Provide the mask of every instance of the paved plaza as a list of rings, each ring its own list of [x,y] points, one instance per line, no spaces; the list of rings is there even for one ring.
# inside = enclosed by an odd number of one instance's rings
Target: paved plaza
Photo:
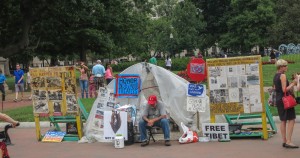
[[[36,141],[35,128],[16,128],[9,131],[14,146],[8,146],[9,152],[12,158],[134,158],[192,158],[196,157],[209,158],[267,158],[298,158],[300,154],[300,149],[286,149],[281,146],[282,143],[280,133],[276,134],[267,140],[263,140],[259,138],[243,139],[235,139],[230,142],[216,142],[185,144],[179,144],[178,141],[172,141],[172,146],[168,147],[164,146],[164,141],[154,142],[156,143],[151,142],[149,146],[141,148],[139,142],[130,146],[126,146],[122,149],[115,149],[112,143],[88,143],[80,144],[76,142],[48,143],[44,143]],[[295,144],[300,145],[300,123],[296,123],[293,139]],[[42,133],[48,130],[47,128],[43,128]],[[280,127],[278,123],[276,127]]]

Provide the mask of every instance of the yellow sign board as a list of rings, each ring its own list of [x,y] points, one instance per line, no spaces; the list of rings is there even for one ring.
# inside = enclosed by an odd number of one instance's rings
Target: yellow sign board
[[[210,101],[210,107],[211,115],[220,114],[229,114],[252,113],[259,113],[264,112],[264,108],[263,104],[264,100],[263,89],[261,56],[247,56],[245,57],[223,58],[208,59],[206,62],[207,66],[208,78],[207,76]]]
[[[76,87],[75,69],[72,67],[65,66],[67,67],[51,67],[35,68],[31,68],[29,72],[31,77],[32,96],[33,104],[33,111],[35,115],[44,116],[63,116],[69,113],[73,113],[78,114],[79,110],[77,102]]]

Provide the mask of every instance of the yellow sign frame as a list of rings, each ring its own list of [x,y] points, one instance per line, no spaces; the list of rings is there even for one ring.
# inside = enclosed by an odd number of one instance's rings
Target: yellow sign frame
[[[80,112],[77,99],[76,80],[75,72],[75,68],[71,66],[63,66],[61,67],[52,67],[34,68],[30,68],[29,72],[31,77],[31,87],[33,96],[32,99],[33,99],[34,117],[36,128],[36,132],[37,140],[41,140],[42,136],[40,130],[40,117],[63,116],[70,115],[74,115],[75,117],[78,129],[79,140],[82,136],[82,126],[81,128],[82,122],[80,116]],[[48,94],[42,99],[47,105],[47,110],[38,113],[35,109],[37,105],[37,101],[42,97],[44,97],[40,94],[40,90],[41,91]],[[72,107],[76,106],[75,110],[71,110],[67,102],[67,96],[71,96],[70,97],[74,104]],[[55,112],[54,107],[54,102],[60,102],[60,112]],[[54,101],[49,99],[49,93],[53,92],[58,100],[59,101]],[[53,85],[51,87],[50,82],[54,81]],[[39,95],[34,94],[39,92]]]
[[[258,68],[259,74],[258,72],[259,77],[260,95],[260,102],[262,105],[262,110],[261,112],[262,118],[263,138],[266,139],[268,138],[267,126],[266,115],[266,110],[264,104],[264,97],[263,82],[262,65],[261,56],[247,56],[243,57],[222,58],[207,59],[206,62],[206,67],[208,75],[208,80],[209,80],[210,73],[209,69],[210,67],[231,66],[239,65],[254,64],[258,64]],[[244,108],[237,102],[232,102],[230,103],[210,103],[210,110],[211,122],[215,124],[215,115],[222,114],[239,114],[244,113]],[[209,92],[210,90],[210,86],[211,86],[208,81],[208,86]],[[210,98],[211,94],[209,93]]]

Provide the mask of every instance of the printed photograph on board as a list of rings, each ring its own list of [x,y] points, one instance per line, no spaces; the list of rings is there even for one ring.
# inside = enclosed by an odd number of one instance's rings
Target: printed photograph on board
[[[34,113],[49,113],[49,109],[47,100],[33,100],[33,105]]]
[[[241,76],[239,76],[239,82],[237,83],[239,83],[238,87],[241,88],[246,88],[247,86],[247,76],[243,75]]]
[[[217,78],[218,89],[227,89],[228,88],[227,83],[228,85],[227,78],[228,77],[217,77]]]
[[[209,86],[210,90],[213,90],[218,89],[219,86],[217,77],[209,77]]]
[[[238,88],[238,77],[236,76],[228,76],[227,80],[228,82],[228,88]]]
[[[209,72],[209,77],[216,77],[221,76],[225,77],[228,70],[227,71],[228,67],[226,66],[219,66],[215,67],[210,67],[208,68]]]
[[[247,78],[247,84],[250,85],[259,85],[260,84],[259,75],[248,75]]]
[[[34,77],[33,79],[32,77],[31,84],[32,88],[45,88],[45,78],[43,77]]]
[[[62,91],[60,90],[49,90],[48,92],[48,96],[49,100],[62,100]]]
[[[227,71],[228,69],[227,74],[229,76],[233,76],[237,75],[237,66],[235,65],[231,65],[233,66],[228,66]]]
[[[61,104],[62,106],[61,101],[53,101],[53,111],[54,113],[58,113],[62,112],[61,109]]]
[[[228,89],[220,89],[216,90],[211,90],[210,93],[210,103],[227,103],[229,102],[228,93]]]
[[[245,75],[246,73],[246,66],[244,65],[237,65],[237,69],[238,75]]]
[[[67,112],[77,112],[78,110],[78,106],[77,101],[75,95],[71,94],[67,94],[66,97],[67,108]]]
[[[47,98],[47,92],[44,90],[33,90],[32,97],[33,100],[46,100]]]
[[[246,64],[246,73],[247,75],[251,75],[255,74],[258,75],[259,73],[259,64]]]
[[[59,77],[47,77],[46,79],[47,87],[50,88],[61,88],[61,78]]]
[[[65,81],[65,89],[66,93],[72,94],[76,94],[76,85],[75,81],[71,78],[66,78]]]

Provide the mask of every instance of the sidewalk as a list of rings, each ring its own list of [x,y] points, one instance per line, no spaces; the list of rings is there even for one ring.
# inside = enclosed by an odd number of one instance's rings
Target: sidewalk
[[[139,143],[129,146],[127,146],[123,149],[115,149],[112,143],[103,143],[79,144],[76,142],[48,143],[44,143],[36,141],[36,136],[35,127],[33,122],[27,122],[29,123],[22,122],[20,127],[9,130],[11,140],[14,145],[8,147],[9,154],[13,158],[80,158],[129,158],[135,157],[138,158],[182,158],[180,157],[189,158],[199,157],[210,158],[236,158],[240,157],[245,158],[253,158],[257,157],[268,158],[280,158],[284,157],[293,158],[299,157],[300,149],[288,149],[281,147],[282,143],[280,131],[272,137],[267,140],[263,140],[259,138],[243,139],[235,139],[230,142],[217,142],[184,144],[179,144],[178,141],[172,141],[172,147],[165,147],[163,141],[155,142],[156,143],[151,142],[149,146],[141,148]],[[19,107],[32,104],[31,100],[25,100],[15,103],[11,100],[8,100],[4,103],[5,109]],[[295,125],[293,140],[295,144],[300,145],[300,116]],[[42,134],[44,134],[49,128],[49,122],[41,122]],[[277,128],[281,127],[277,122]],[[15,94],[11,94],[12,98]],[[29,93],[24,96],[29,96]],[[5,123],[0,125],[2,127]],[[275,116],[275,121],[277,120]]]
[[[141,148],[139,142],[130,146],[126,146],[122,149],[115,149],[112,143],[103,143],[79,144],[76,142],[48,143],[37,142],[35,134],[35,128],[16,128],[9,130],[10,137],[14,146],[8,146],[9,155],[13,158],[74,158],[133,158],[131,157],[142,158],[192,158],[196,157],[211,158],[253,158],[257,157],[266,158],[281,158],[285,157],[290,158],[294,158],[299,157],[300,149],[289,149],[283,148],[280,133],[276,134],[267,140],[263,140],[259,138],[253,139],[235,139],[230,142],[215,142],[201,143],[199,142],[191,144],[179,144],[178,141],[171,141],[172,145],[171,147],[166,147],[162,141],[156,142],[155,143],[151,142],[149,146]],[[295,126],[293,138],[295,144],[300,145],[300,125],[298,122]],[[46,128],[42,128],[42,134],[48,129]],[[280,127],[278,123],[276,127]]]

